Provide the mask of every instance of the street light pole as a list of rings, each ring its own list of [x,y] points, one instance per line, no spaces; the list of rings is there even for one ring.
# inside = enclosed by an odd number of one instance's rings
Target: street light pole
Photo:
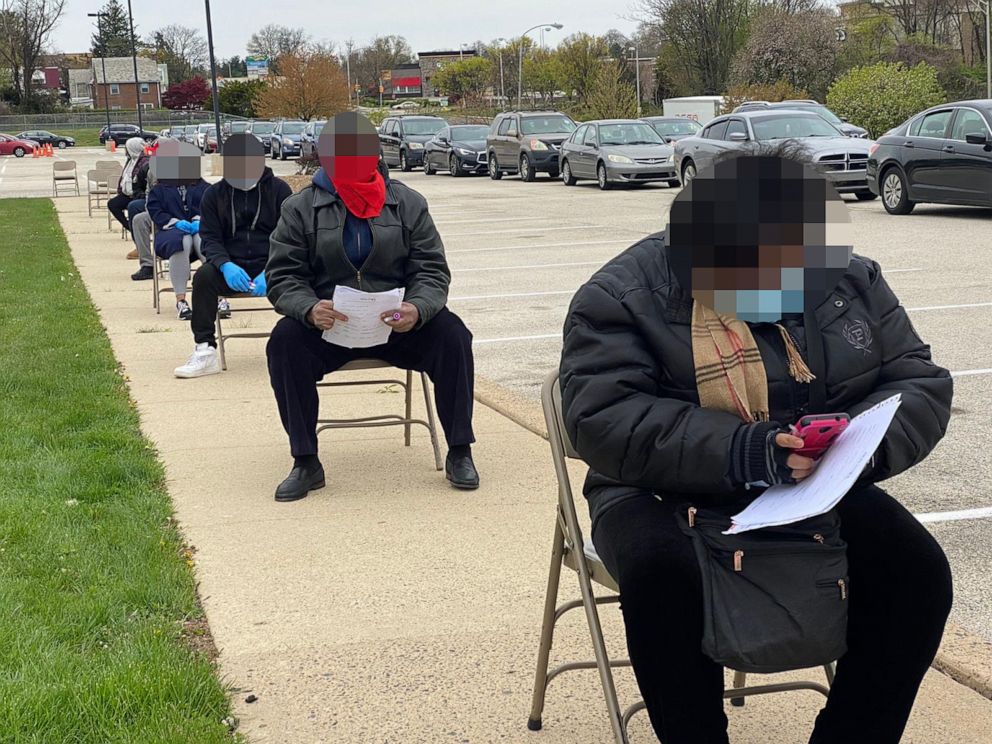
[[[143,126],[140,83],[138,77],[138,70],[134,34],[133,17],[132,13],[131,0],[128,0],[128,12],[130,35],[130,43],[132,54],[132,58],[135,84],[135,88],[137,111],[137,116],[139,129],[143,130]]]
[[[96,17],[96,21],[99,35],[101,40],[101,62],[105,104],[105,110],[107,125],[107,138],[110,139],[110,131],[109,86],[107,79],[105,63],[106,55],[106,39],[103,37],[101,19],[107,14],[100,12],[96,13],[89,13],[87,17]]]
[[[564,26],[559,23],[542,23],[534,26],[524,31],[520,38],[520,42],[518,66],[518,91],[517,108],[520,109],[522,104],[522,82],[523,54],[524,42],[527,34],[531,31],[546,27],[561,30]]]
[[[504,76],[503,53],[502,55],[503,45],[507,39],[500,37],[502,38],[497,39],[499,55],[500,75],[500,91],[501,99],[500,103],[501,109],[505,104],[505,83]]]
[[[212,99],[215,123],[217,143],[217,153],[221,155],[223,147],[219,108],[219,98],[217,84],[216,62],[214,52],[212,32],[212,23],[210,7],[210,0],[204,0],[205,9],[209,60],[210,64],[212,87]],[[205,145],[208,139],[208,135],[204,135]]]
[[[640,77],[640,62],[639,53],[636,46],[631,48],[627,51],[632,51],[634,54],[635,74],[636,80],[637,108],[637,115],[639,119],[642,114],[641,92]]]
[[[985,16],[985,29],[987,80],[987,98],[992,99],[992,23],[990,23],[990,16],[992,16],[992,0],[979,0],[979,6],[983,9]]]

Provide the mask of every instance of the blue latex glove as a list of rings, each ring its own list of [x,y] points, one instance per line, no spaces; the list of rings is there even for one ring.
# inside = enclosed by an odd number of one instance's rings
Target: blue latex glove
[[[226,262],[219,267],[228,286],[234,291],[239,292],[246,293],[250,291],[249,283],[251,281],[249,276],[243,268],[232,262]]]
[[[253,295],[259,297],[265,297],[267,293],[267,287],[266,278],[264,272],[262,272],[253,279],[254,286]]]
[[[200,220],[192,221],[186,223],[190,226],[189,233],[192,234],[198,234],[200,227]]]
[[[184,220],[180,220],[175,223],[173,227],[178,230],[184,233],[188,234],[192,234],[193,230],[192,223],[188,221]]]

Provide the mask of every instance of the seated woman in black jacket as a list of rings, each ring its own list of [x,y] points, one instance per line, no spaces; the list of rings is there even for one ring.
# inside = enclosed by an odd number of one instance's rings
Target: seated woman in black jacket
[[[803,444],[785,428],[807,412],[856,414],[900,392],[902,403],[882,443],[859,480],[837,507],[849,562],[847,653],[840,659],[829,699],[817,718],[810,744],[893,744],[900,739],[920,683],[937,650],[952,599],[949,563],[934,538],[905,508],[874,484],[909,468],[925,458],[946,431],[953,386],[948,371],[936,365],[874,261],[850,253],[850,239],[840,236],[847,209],[822,177],[798,161],[775,152],[724,159],[689,184],[673,203],[668,232],[647,237],[604,266],[576,294],[565,324],[561,376],[564,417],[571,441],[590,467],[585,489],[593,520],[592,537],[600,558],[618,582],[630,658],[655,731],[664,744],[727,744],[727,721],[722,705],[723,669],[702,653],[703,609],[700,571],[689,541],[674,521],[674,506],[687,500],[704,505],[745,503],[767,485],[798,481],[812,473],[814,462],[789,451]],[[811,401],[811,382],[819,376],[826,396],[823,411]],[[821,338],[823,365],[811,347]]]

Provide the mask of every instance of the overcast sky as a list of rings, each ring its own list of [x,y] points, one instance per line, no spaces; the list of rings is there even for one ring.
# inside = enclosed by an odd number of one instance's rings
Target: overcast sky
[[[397,3],[386,0],[212,0],[212,8],[215,49],[218,57],[243,56],[252,31],[268,23],[305,27],[315,39],[340,44],[351,37],[359,46],[377,35],[395,34],[405,36],[415,52],[439,49],[458,49],[460,44],[519,36],[525,29],[538,23],[563,23],[563,30],[546,33],[546,43],[550,46],[563,36],[578,32],[602,33],[613,27],[629,34],[637,25],[629,18],[634,0],[450,0],[403,0]],[[173,23],[196,27],[206,36],[203,0],[132,0],[136,32],[143,37],[156,28]],[[65,14],[52,39],[54,49],[61,52],[80,52],[89,50],[92,21],[86,14],[98,10],[104,0],[67,0]]]

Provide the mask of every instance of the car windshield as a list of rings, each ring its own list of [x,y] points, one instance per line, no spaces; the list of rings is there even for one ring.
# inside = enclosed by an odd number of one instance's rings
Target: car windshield
[[[257,134],[271,134],[275,125],[271,122],[257,122],[252,125],[252,133]]]
[[[677,121],[659,121],[651,122],[651,125],[657,133],[664,136],[695,135],[701,128],[700,124],[688,119]]]
[[[565,116],[561,115],[552,115],[540,117],[526,117],[522,118],[522,133],[526,135],[545,134],[565,134],[573,132],[577,126],[572,120]]]
[[[451,137],[452,141],[461,142],[476,141],[486,139],[490,128],[486,126],[462,126],[452,128],[451,133]]]
[[[435,134],[446,125],[446,121],[440,120],[425,119],[419,120],[408,120],[403,120],[403,131],[405,135],[431,135]]]
[[[825,106],[819,105],[804,105],[800,104],[795,106],[796,109],[815,113],[833,124],[838,125],[843,123],[842,120]]]
[[[313,132],[315,137],[319,137],[326,123],[327,122],[318,122],[314,127]]]
[[[233,133],[244,133],[247,129],[247,122],[232,122],[230,125],[230,131]]]
[[[643,123],[622,123],[618,124],[600,124],[599,129],[600,145],[614,145],[663,144],[663,140],[653,128]]]
[[[214,129],[214,125],[204,124],[200,124],[202,125],[198,125],[198,131],[206,133],[213,129]]]
[[[779,116],[775,116],[755,118],[751,120],[756,140],[763,141],[781,139],[815,137],[830,137],[841,136],[840,132],[819,116],[809,116],[784,114]]]
[[[302,122],[291,122],[283,124],[283,134],[301,134],[305,128],[306,124]]]

